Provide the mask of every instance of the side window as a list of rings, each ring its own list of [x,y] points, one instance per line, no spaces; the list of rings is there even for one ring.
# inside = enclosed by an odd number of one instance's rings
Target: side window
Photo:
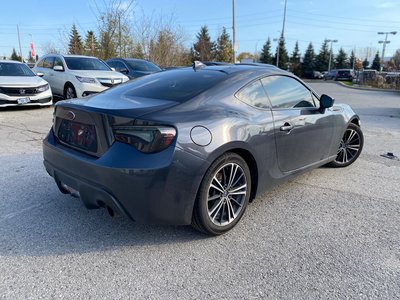
[[[45,68],[49,68],[52,69],[53,67],[54,61],[54,57],[48,57],[44,59],[43,67]]]
[[[115,71],[119,71],[123,69],[127,69],[125,65],[121,62],[117,61],[113,61],[113,62],[110,63],[112,64],[108,64],[111,66],[117,70]]]
[[[269,76],[262,79],[262,83],[265,88],[273,108],[297,108],[312,107],[316,107],[313,99],[312,94],[305,86],[295,79],[287,76]]]
[[[236,97],[240,100],[252,106],[254,106],[260,108],[270,108],[270,106],[269,101],[262,84],[261,84],[260,80],[256,80],[242,88],[238,93],[237,91]]]
[[[54,62],[54,66],[63,66],[61,67],[65,68],[61,59],[62,58],[56,57],[55,56]]]
[[[37,67],[44,67],[44,60],[40,60],[37,65]]]

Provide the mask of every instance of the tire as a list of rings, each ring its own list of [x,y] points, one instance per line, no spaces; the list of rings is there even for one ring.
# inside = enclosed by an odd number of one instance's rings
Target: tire
[[[346,130],[341,140],[336,159],[327,165],[329,166],[338,168],[342,167],[346,167],[350,165],[355,162],[361,153],[363,148],[364,140],[363,134],[359,126],[355,125],[356,124],[351,123]]]
[[[251,178],[250,171],[248,166],[242,157],[234,153],[226,153],[214,161],[205,174],[198,192],[192,218],[192,226],[196,229],[204,233],[211,235],[220,235],[232,229],[239,221],[244,213],[249,201],[251,190]]]
[[[67,84],[64,89],[64,99],[70,99],[77,98],[76,91],[73,85],[71,84]]]

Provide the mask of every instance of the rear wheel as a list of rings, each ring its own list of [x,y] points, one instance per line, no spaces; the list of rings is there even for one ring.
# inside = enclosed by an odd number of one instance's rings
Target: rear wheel
[[[336,167],[346,167],[353,163],[358,158],[361,153],[363,147],[364,139],[363,134],[359,126],[351,123],[346,130],[342,138],[335,160],[330,163],[329,166]]]
[[[194,210],[192,221],[192,225],[198,230],[211,235],[220,235],[232,229],[239,221],[243,215],[247,206],[250,197],[251,177],[249,168],[243,158],[234,153],[226,153],[217,159],[209,168],[204,177],[198,193]]]
[[[72,99],[77,97],[75,88],[74,87],[72,84],[67,84],[64,90],[64,98],[67,99]]]

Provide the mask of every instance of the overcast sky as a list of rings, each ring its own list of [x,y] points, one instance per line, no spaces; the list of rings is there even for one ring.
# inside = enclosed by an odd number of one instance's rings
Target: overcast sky
[[[362,59],[368,50],[382,52],[382,45],[377,42],[386,38],[376,32],[398,31],[398,34],[389,36],[390,44],[387,44],[385,56],[391,56],[400,46],[400,0],[338,0],[334,1],[314,0],[287,0],[287,9],[285,29],[285,37],[288,51],[292,52],[295,42],[298,41],[302,55],[310,41],[318,53],[324,39],[335,39],[339,41],[333,45],[335,54],[341,46],[348,54],[353,48]],[[51,42],[56,46],[62,45],[62,37],[69,33],[73,22],[78,26],[81,36],[85,36],[87,30],[97,30],[94,2],[101,6],[105,0],[21,0],[19,1],[2,1],[0,12],[0,55],[9,56],[15,47],[18,52],[17,23],[20,28],[23,56],[28,56],[30,39],[34,39],[36,51],[41,56],[41,47]],[[148,15],[152,14],[173,17],[176,25],[181,25],[186,34],[188,48],[192,45],[201,26],[208,25],[211,38],[215,40],[224,25],[232,37],[232,0],[135,0],[135,11],[137,19],[141,14]],[[239,53],[245,51],[253,53],[260,50],[268,37],[272,39],[279,37],[282,26],[284,1],[262,0],[236,0],[236,35]],[[276,46],[276,42],[272,42],[273,50]],[[135,16],[131,19],[134,23]]]

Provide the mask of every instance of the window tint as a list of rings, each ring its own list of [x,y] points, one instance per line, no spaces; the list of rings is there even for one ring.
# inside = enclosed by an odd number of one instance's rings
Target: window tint
[[[171,70],[170,71],[155,73],[151,75],[137,78],[129,84],[122,87],[125,91],[118,90],[119,94],[122,91],[124,97],[131,98],[139,97],[144,98],[171,100],[179,102],[183,102],[188,100],[209,89],[224,80],[228,76],[224,73],[220,72],[203,70],[196,72],[191,68],[187,68],[183,69]]]
[[[117,61],[110,61],[112,62],[107,62],[108,65],[116,69],[116,71],[120,71],[122,69],[127,69],[125,65],[121,62]]]
[[[62,66],[64,69],[64,66],[61,59],[62,58],[56,57],[54,61],[54,66]]]
[[[29,67],[24,64],[10,63],[5,63],[1,62],[0,65],[0,76],[35,76],[35,75],[29,68]]]
[[[70,70],[99,70],[110,71],[111,69],[102,61],[96,58],[82,57],[67,57],[63,58],[65,59],[67,65]]]
[[[137,60],[127,60],[128,65],[133,69],[137,71],[138,71],[157,72],[162,70],[159,67],[152,63],[144,60],[143,61]]]
[[[253,106],[261,108],[268,108],[270,107],[268,98],[263,87],[263,86],[259,80],[258,80],[249,84],[240,90],[236,95],[237,98],[246,103]]]
[[[303,85],[298,81],[293,78],[285,76],[270,76],[262,79],[261,81],[265,88],[269,98],[272,104],[273,108],[294,108],[311,107],[315,107],[311,92]]]
[[[53,67],[54,61],[54,57],[48,57],[44,59],[43,66],[44,68],[48,68],[52,69]]]

